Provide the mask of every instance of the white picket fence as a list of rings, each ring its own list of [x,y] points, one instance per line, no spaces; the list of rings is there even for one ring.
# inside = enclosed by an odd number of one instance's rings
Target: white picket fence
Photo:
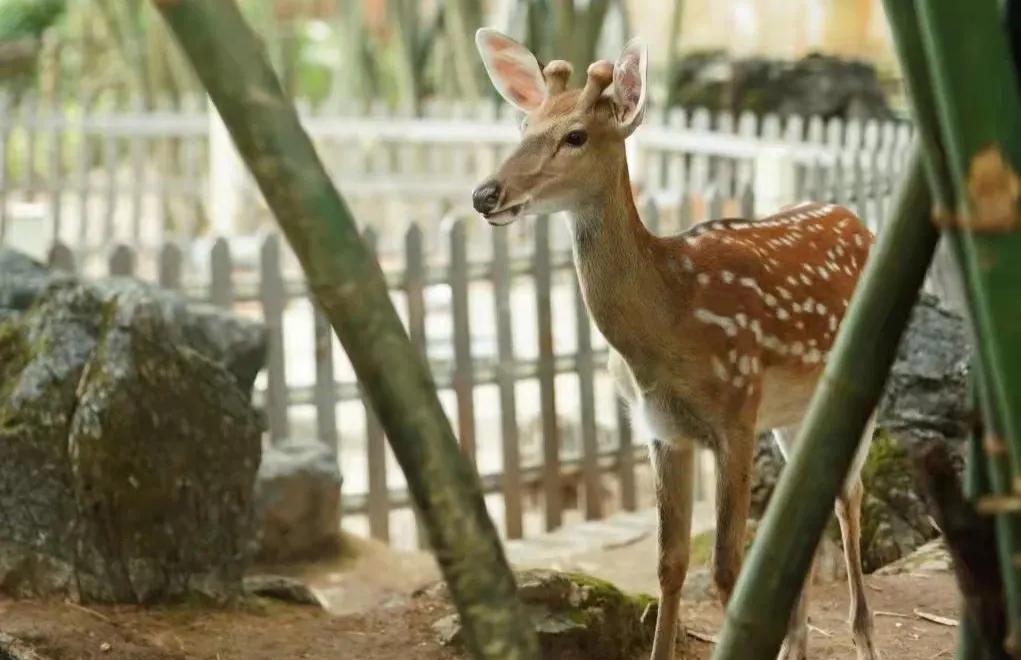
[[[0,108],[0,188],[0,236],[30,234],[43,244],[58,240],[72,246],[77,255],[108,250],[112,239],[142,248],[207,234],[238,235],[272,226],[272,220],[218,120],[204,99],[192,98],[178,108],[143,113],[138,107],[94,108],[89,105],[45,107],[32,97],[15,108]],[[644,194],[677,204],[681,195],[712,190],[727,198],[754,191],[759,215],[799,197],[829,197],[845,203],[882,196],[871,191],[895,179],[912,133],[906,123],[763,117],[677,110],[666,116],[653,113],[629,142],[629,158],[635,183]],[[491,105],[472,107],[431,105],[423,118],[401,117],[379,109],[368,115],[350,115],[342,108],[306,110],[302,116],[326,166],[356,213],[379,230],[382,252],[398,247],[394,240],[409,216],[426,225],[447,214],[469,211],[470,190],[512,149],[518,138],[518,118]]]
[[[641,443],[635,443],[604,368],[607,344],[592,328],[578,292],[566,231],[556,217],[494,230],[464,213],[473,184],[513,146],[518,134],[512,117],[441,107],[426,119],[310,113],[304,119],[332,175],[366,228],[413,341],[426,355],[463,448],[476,462],[493,516],[508,539],[558,527],[566,520],[595,518],[652,503],[652,492]],[[256,401],[266,409],[270,442],[317,440],[337,449],[344,478],[345,525],[405,547],[416,540],[404,479],[390,454],[379,426],[363,404],[351,367],[322,316],[310,304],[297,262],[266,220],[243,223],[243,233],[206,239],[188,233],[205,222],[221,228],[232,223],[200,218],[213,207],[258,214],[260,200],[201,103],[163,113],[83,112],[71,115],[33,111],[0,112],[0,242],[22,247],[56,265],[88,275],[132,275],[265,321],[271,334],[267,368],[257,382]],[[850,205],[878,232],[906,154],[911,132],[905,125],[726,116],[695,111],[651,119],[639,132],[629,153],[647,224],[658,234],[673,233],[709,217],[760,215],[764,209],[806,197]],[[708,456],[701,457],[697,498],[711,497],[713,472]],[[170,205],[194,210],[192,227],[170,224]],[[171,154],[178,161],[166,176],[155,167]],[[235,186],[225,203],[222,186]]]

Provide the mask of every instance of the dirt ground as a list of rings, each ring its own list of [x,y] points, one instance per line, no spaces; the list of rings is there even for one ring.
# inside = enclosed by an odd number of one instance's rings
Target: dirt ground
[[[462,656],[438,645],[430,625],[450,611],[449,605],[426,597],[393,599],[367,614],[337,616],[318,609],[259,600],[234,609],[214,611],[184,607],[149,609],[122,606],[85,608],[62,602],[0,600],[0,629],[22,639],[53,660],[262,660],[293,659],[316,660],[452,660]],[[877,643],[886,658],[893,660],[926,660],[952,657],[956,629],[917,618],[913,611],[956,617],[956,593],[950,574],[927,576],[870,576],[867,580],[876,619]],[[815,588],[811,605],[810,657],[831,660],[854,659],[854,653],[844,622],[847,600],[844,584],[832,583]],[[685,625],[697,633],[715,634],[721,622],[721,609],[711,603],[684,606]],[[704,660],[711,655],[711,644],[689,636],[685,660]]]

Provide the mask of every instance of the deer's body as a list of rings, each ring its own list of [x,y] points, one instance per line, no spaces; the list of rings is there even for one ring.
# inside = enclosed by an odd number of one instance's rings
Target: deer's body
[[[718,446],[726,420],[751,413],[755,432],[789,427],[800,423],[874,237],[846,208],[820,204],[802,204],[759,221],[723,220],[703,223],[678,236],[662,239],[647,233],[632,206],[627,216],[611,222],[604,214],[600,229],[577,245],[576,261],[585,299],[596,324],[613,349],[611,368],[622,394],[635,406],[634,414],[654,438],[694,438],[711,447]],[[619,233],[605,228],[615,221],[627,225]],[[661,302],[651,309],[645,302],[650,298]],[[642,292],[641,302],[634,301],[636,291]]]
[[[658,571],[661,591],[653,653],[654,660],[670,660],[676,640],[681,588],[687,571],[695,445],[712,448],[717,462],[717,527],[713,563],[714,581],[725,604],[729,599],[740,567],[750,495],[750,481],[756,434],[773,428],[786,456],[792,433],[804,415],[874,238],[846,208],[806,202],[759,221],[715,220],[668,239],[648,233],[635,208],[623,142],[641,121],[645,99],[645,51],[632,42],[615,65],[601,61],[590,66],[584,89],[566,90],[571,65],[557,60],[542,68],[528,50],[496,31],[480,30],[477,41],[491,79],[505,98],[528,114],[521,146],[473,195],[474,206],[494,225],[505,225],[525,212],[568,211],[576,265],[586,303],[594,321],[612,348],[609,367],[648,442],[655,473],[659,530]],[[836,501],[849,575],[853,633],[859,660],[876,660],[859,556],[860,457]],[[785,660],[806,658],[805,598],[801,597],[779,656]]]

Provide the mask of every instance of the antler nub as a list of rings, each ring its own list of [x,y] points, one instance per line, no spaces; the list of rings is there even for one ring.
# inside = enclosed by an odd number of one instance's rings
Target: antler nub
[[[543,68],[543,76],[545,80],[547,91],[547,96],[549,97],[564,91],[573,72],[573,68],[571,64],[564,60],[552,60]]]
[[[613,64],[605,60],[601,60],[591,64],[587,70],[587,80],[579,98],[578,104],[580,108],[588,109],[594,106],[604,91],[611,83],[613,79]]]

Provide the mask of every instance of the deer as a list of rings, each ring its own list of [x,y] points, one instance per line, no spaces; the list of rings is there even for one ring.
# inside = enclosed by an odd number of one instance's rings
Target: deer
[[[624,142],[642,123],[648,99],[647,50],[639,38],[627,43],[615,62],[600,60],[589,65],[583,86],[569,89],[572,65],[564,59],[543,64],[525,46],[494,29],[481,28],[475,42],[491,82],[502,97],[523,114],[520,144],[472,193],[473,208],[496,228],[526,216],[564,212],[571,235],[573,258],[586,308],[611,349],[607,367],[631,411],[632,422],[648,442],[656,492],[659,598],[651,659],[673,659],[678,636],[681,591],[688,570],[695,447],[710,449],[717,469],[716,526],[711,572],[720,601],[726,608],[741,566],[750,498],[750,480],[756,435],[771,431],[784,457],[790,456],[801,423],[875,238],[851,210],[831,204],[808,202],[789,205],[762,219],[723,218],[703,222],[678,235],[663,238],[649,232],[635,207]],[[861,471],[874,428],[874,412],[834,506],[841,532],[850,593],[849,624],[858,660],[878,660],[860,556]],[[807,658],[806,593],[809,577],[792,612],[778,658],[796,660]]]

